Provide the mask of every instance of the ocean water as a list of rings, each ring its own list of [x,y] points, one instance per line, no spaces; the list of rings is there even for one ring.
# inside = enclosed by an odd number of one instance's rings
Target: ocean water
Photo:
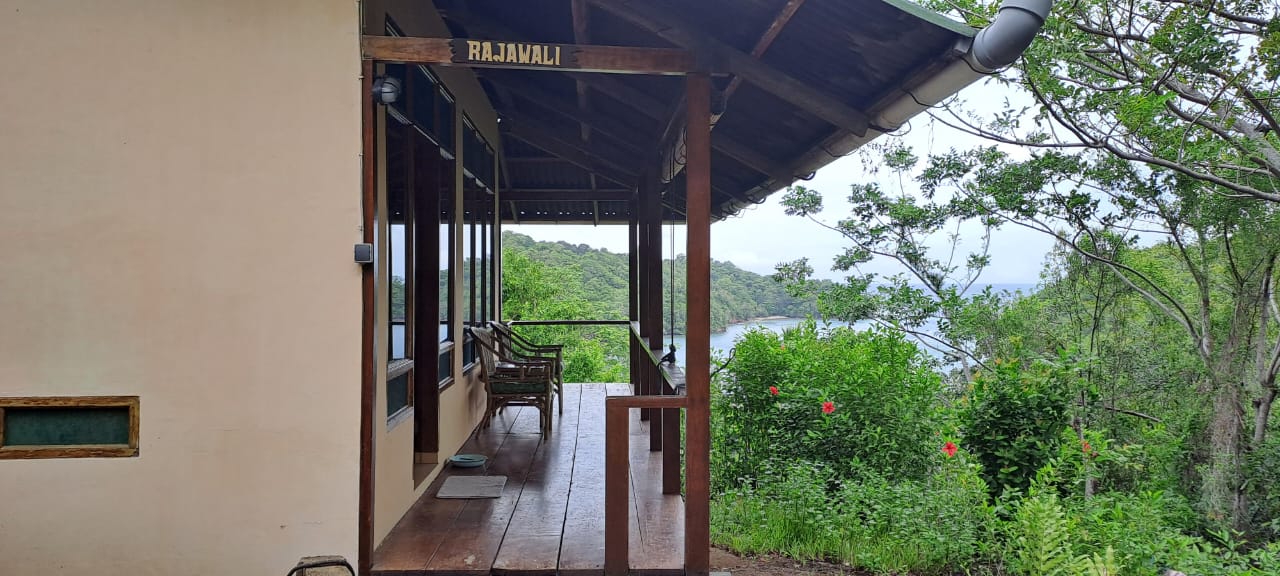
[[[787,318],[783,319],[756,320],[729,325],[725,331],[711,334],[710,340],[713,356],[718,350],[721,355],[726,355],[741,335],[750,329],[760,327],[780,333],[784,330],[798,325],[804,319],[796,318]],[[1025,294],[1034,291],[1036,284],[994,284],[990,285],[994,291],[1021,292]],[[666,335],[664,339],[664,347],[673,340],[677,348],[676,355],[677,361],[682,367],[685,363],[684,349],[685,345],[684,335]],[[853,327],[861,329],[871,326],[871,321],[857,322]],[[830,326],[847,326],[848,324],[841,322],[831,322]],[[939,355],[935,352],[922,347],[928,353],[936,357]],[[976,289],[980,291],[985,285]],[[823,322],[819,321],[820,327]]]

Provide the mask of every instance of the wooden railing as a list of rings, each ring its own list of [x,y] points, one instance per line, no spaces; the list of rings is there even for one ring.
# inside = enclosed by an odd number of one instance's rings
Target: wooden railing
[[[630,490],[629,465],[630,409],[641,409],[641,418],[650,421],[650,451],[662,451],[662,494],[679,494],[681,489],[681,410],[687,407],[687,399],[684,395],[684,378],[682,370],[673,364],[662,364],[663,349],[649,347],[636,322],[631,322],[631,372],[633,396],[610,397],[606,401],[605,518],[605,576],[625,576],[629,571],[629,538]]]
[[[673,363],[661,363],[664,349],[649,346],[649,337],[641,334],[639,322],[620,320],[549,320],[545,321],[511,321],[512,326],[630,326],[630,376],[633,396],[610,396],[606,401],[605,428],[605,560],[604,571],[607,576],[626,576],[629,571],[630,470],[629,466],[630,410],[641,410],[641,419],[649,422],[649,447],[651,451],[662,451],[662,494],[680,494],[682,485],[682,451],[681,426],[682,410],[687,407],[684,372]]]

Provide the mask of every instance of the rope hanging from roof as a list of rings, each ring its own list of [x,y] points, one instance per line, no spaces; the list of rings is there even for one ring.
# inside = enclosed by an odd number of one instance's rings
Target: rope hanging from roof
[[[669,346],[667,354],[662,357],[661,362],[669,363],[674,365],[676,358],[676,347],[674,339],[675,333],[675,275],[676,277],[675,264],[676,259],[675,250],[675,220],[673,215],[669,223],[670,231],[669,235],[671,255],[668,274],[669,296],[668,314],[669,318],[670,330]]]

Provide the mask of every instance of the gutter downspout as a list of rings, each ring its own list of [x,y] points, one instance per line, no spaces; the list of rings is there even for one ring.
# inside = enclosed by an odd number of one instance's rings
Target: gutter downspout
[[[948,98],[979,79],[995,73],[1000,69],[1013,63],[1031,43],[1043,25],[1052,8],[1053,0],[1004,0],[994,20],[971,39],[966,38],[958,48],[964,55],[910,90],[899,90],[899,95],[882,108],[872,120],[873,128],[864,136],[848,134],[824,147],[816,150],[797,163],[793,171],[797,174],[809,174],[884,134],[895,131],[916,115]],[[770,191],[779,185],[788,186],[791,182],[776,182]],[[741,206],[734,206],[731,210],[736,211]]]

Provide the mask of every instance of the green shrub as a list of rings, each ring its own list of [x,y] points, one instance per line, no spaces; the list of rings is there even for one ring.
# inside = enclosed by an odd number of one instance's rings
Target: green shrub
[[[929,473],[929,462],[940,446],[928,443],[936,426],[936,404],[942,380],[928,368],[920,351],[898,333],[840,328],[822,333],[811,320],[781,335],[765,330],[748,331],[737,343],[735,357],[720,380],[714,408],[717,413],[714,453],[717,485],[723,489],[754,481],[765,463],[801,460],[823,464],[839,477],[852,477],[867,470],[895,478],[922,478]]]
[[[1069,388],[1065,371],[1043,363],[1036,363],[1024,368],[1019,361],[1003,362],[996,360],[993,372],[979,374],[975,379],[970,393],[964,400],[966,407],[962,413],[965,444],[977,457],[983,468],[983,476],[994,496],[1007,488],[1025,492],[1039,469],[1055,455],[1060,436],[1067,423],[1066,414]]]
[[[1067,516],[1056,495],[1045,491],[1036,491],[1020,501],[1008,528],[1007,538],[1009,547],[1008,566],[1011,572],[1023,576],[1074,576],[1079,562],[1073,550],[1072,541],[1075,529],[1071,518]]]
[[[831,470],[820,464],[805,461],[765,468],[769,480],[728,492],[713,500],[712,527],[714,543],[742,553],[755,554],[777,552],[796,559],[825,559],[880,573],[930,575],[958,572],[991,557],[993,511],[986,503],[986,490],[974,466],[959,458],[933,466],[937,472],[921,480],[894,481],[874,474],[842,481],[835,480]],[[832,493],[824,488],[833,484],[838,488]]]
[[[1077,549],[1087,554],[1097,554],[1114,547],[1122,564],[1131,569],[1125,574],[1154,574],[1170,564],[1171,560],[1167,555],[1168,541],[1190,526],[1179,525],[1190,516],[1191,506],[1185,499],[1157,491],[1136,494],[1112,492],[1101,494],[1090,499],[1077,498],[1070,501],[1069,509],[1079,528],[1079,532],[1075,539]]]
[[[1270,433],[1261,446],[1256,447],[1248,456],[1248,470],[1247,477],[1251,479],[1249,486],[1254,523],[1263,533],[1258,535],[1275,539],[1280,537],[1280,431]]]

